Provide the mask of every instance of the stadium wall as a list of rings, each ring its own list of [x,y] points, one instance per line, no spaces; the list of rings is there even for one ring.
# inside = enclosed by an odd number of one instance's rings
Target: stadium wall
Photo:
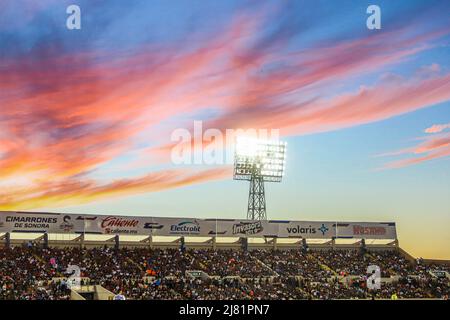
[[[106,241],[84,241],[79,239],[73,240],[48,240],[48,246],[57,248],[80,247],[91,249],[91,248],[108,247],[116,247],[116,243],[113,238]],[[227,249],[242,250],[242,245],[241,239],[234,242],[218,242],[214,239],[210,239],[202,242],[185,242],[185,247],[191,249],[212,249],[214,250]],[[155,242],[151,241],[119,241],[119,248],[149,248],[166,249],[171,248],[175,249],[181,246],[180,238],[173,241],[164,242],[162,241]],[[278,243],[275,238],[263,243],[248,243],[248,250],[265,249],[284,250],[301,249],[303,244],[301,240],[291,243]],[[340,244],[333,241],[329,241],[322,243],[307,243],[309,249],[314,250],[330,250],[334,249],[347,250],[358,250],[361,246],[360,241],[356,241],[352,243]],[[402,254],[406,254],[410,257],[412,257],[403,250],[398,247],[398,242],[393,241],[385,244],[366,244],[366,249],[373,252],[391,250],[400,250]],[[10,243],[11,246],[23,246],[29,244],[40,246],[44,245],[42,237],[33,240],[13,239]],[[0,246],[4,246],[7,244],[3,241]]]

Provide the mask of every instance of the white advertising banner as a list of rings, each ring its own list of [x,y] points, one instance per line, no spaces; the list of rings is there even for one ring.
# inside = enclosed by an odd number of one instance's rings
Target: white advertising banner
[[[326,239],[330,239],[335,237],[336,233],[335,222],[323,222],[301,221],[279,221],[279,231],[278,233],[279,237],[288,238],[303,238]]]
[[[353,238],[376,239],[397,239],[396,228],[395,223],[391,222],[382,223],[364,222],[343,222],[341,223],[336,223],[337,235],[338,238]]]
[[[215,236],[215,221],[202,219],[186,218],[152,218],[150,219],[144,219],[145,221],[144,226],[143,224],[144,233],[162,236]]]
[[[263,221],[241,220],[224,220],[217,219],[217,225],[216,232],[217,236],[234,237],[276,237],[278,234],[278,224],[270,221]]]
[[[72,215],[68,215],[56,213],[42,213],[20,212],[0,212],[0,232],[21,232],[40,233],[44,232],[53,233],[72,233],[76,230],[82,229],[83,225],[82,221],[77,224],[74,220]]]
[[[293,221],[276,220],[258,221],[231,219],[213,219],[173,218],[130,216],[92,215],[55,213],[10,212],[0,212],[0,232],[73,233],[100,234],[147,235],[163,236],[236,237],[268,237],[291,238],[327,239],[338,238],[392,239],[397,239],[395,223],[353,222]]]

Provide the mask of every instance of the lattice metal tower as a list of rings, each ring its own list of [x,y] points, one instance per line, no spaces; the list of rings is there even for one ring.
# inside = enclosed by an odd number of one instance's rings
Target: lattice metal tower
[[[253,139],[237,140],[236,149],[233,179],[238,180],[245,180],[250,182],[248,201],[247,219],[252,220],[267,220],[264,182],[281,182],[284,173],[285,161],[286,143],[277,141],[265,141]]]
[[[264,184],[264,178],[261,174],[260,166],[258,164],[254,164],[250,181],[249,195],[248,202],[247,219],[252,220],[267,220],[266,211],[265,193]]]

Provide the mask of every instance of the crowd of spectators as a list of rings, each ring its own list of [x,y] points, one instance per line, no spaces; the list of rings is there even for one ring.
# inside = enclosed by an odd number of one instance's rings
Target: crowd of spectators
[[[50,281],[53,276],[57,276],[55,270],[49,270],[44,262],[31,253],[35,250],[32,248],[14,247],[9,249],[0,249],[0,299],[35,300],[65,300],[70,298],[70,290],[65,283],[57,283]]]
[[[411,263],[397,252],[387,251],[383,252],[381,251],[362,254],[357,250],[322,250],[311,252],[311,255],[315,257],[321,263],[328,266],[337,273],[342,276],[349,275],[360,275],[365,274],[369,265],[375,265],[380,267],[382,277],[389,277],[395,275],[406,275],[413,270]]]
[[[27,300],[52,299],[70,299],[70,289],[66,280],[79,267],[77,275],[82,278],[82,284],[98,284],[116,294],[122,294],[128,299],[187,299],[191,300],[226,299],[345,299],[390,298],[394,296],[400,298],[448,298],[449,290],[448,278],[434,276],[429,270],[449,271],[448,266],[436,265],[426,265],[419,260],[413,263],[396,251],[362,252],[346,250],[271,250],[261,249],[248,251],[238,250],[176,249],[124,248],[118,249],[107,247],[88,249],[76,247],[66,248],[42,248],[34,246],[0,248],[0,299],[23,299]],[[379,290],[372,290],[367,287],[367,268],[370,264],[380,266],[382,277],[390,280],[384,281]],[[194,276],[187,271],[196,271],[198,275]],[[67,272],[70,265],[77,267]]]
[[[253,256],[279,275],[288,276],[295,276],[300,275],[306,278],[328,278],[332,276],[332,272],[321,267],[317,260],[317,258],[308,253],[305,253],[300,250],[272,250],[269,255],[267,250],[254,250],[250,253]]]

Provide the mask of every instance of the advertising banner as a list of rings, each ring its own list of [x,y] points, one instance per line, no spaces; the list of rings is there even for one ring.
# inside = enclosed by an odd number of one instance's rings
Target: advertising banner
[[[53,233],[72,233],[81,228],[83,228],[83,222],[76,224],[72,215],[68,215],[56,213],[41,213],[19,212],[0,212],[0,232],[27,232],[34,233],[32,232],[40,233],[44,232]]]
[[[176,218],[129,216],[68,214],[57,213],[9,212],[0,212],[0,232],[70,233],[136,235],[174,236],[223,237],[268,237],[291,238],[327,239],[338,238],[391,239],[397,238],[395,223],[353,222],[295,221],[274,220],[260,221],[233,219],[212,219]]]
[[[384,223],[362,222],[344,222],[342,223],[336,223],[337,237],[340,238],[352,238],[375,239],[397,239],[396,228],[395,223],[391,222]]]
[[[288,238],[300,238],[329,239],[335,237],[336,233],[335,222],[323,222],[301,221],[289,221],[285,222],[279,222],[279,231],[278,233],[279,237]]]

